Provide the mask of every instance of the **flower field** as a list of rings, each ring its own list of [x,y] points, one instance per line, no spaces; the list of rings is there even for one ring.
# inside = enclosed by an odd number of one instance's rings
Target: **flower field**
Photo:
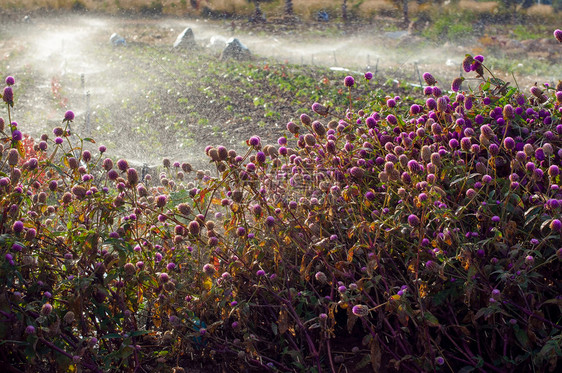
[[[468,90],[463,77],[444,84],[425,72],[423,94],[412,97],[371,88],[372,72],[343,78],[329,106],[321,95],[295,116],[273,142],[257,128],[242,150],[218,144],[205,146],[204,155],[210,171],[200,171],[187,162],[166,158],[155,175],[136,168],[125,159],[107,158],[108,148],[73,131],[74,112],[61,112],[59,125],[34,139],[17,119],[18,77],[7,76],[2,93],[0,201],[0,359],[6,372],[210,371],[352,372],[543,372],[559,370],[562,353],[562,189],[562,85],[537,84],[523,91],[494,76],[483,55],[466,55],[461,66],[465,76],[480,83]],[[556,30],[553,36],[562,43],[562,31]]]

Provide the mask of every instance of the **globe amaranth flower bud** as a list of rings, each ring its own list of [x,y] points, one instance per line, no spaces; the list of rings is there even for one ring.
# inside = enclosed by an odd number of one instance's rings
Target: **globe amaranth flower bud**
[[[327,283],[327,276],[322,272],[317,272],[315,275],[315,279],[319,282],[325,284],[323,283]]]
[[[312,124],[313,131],[320,137],[321,137],[325,136],[326,132],[326,129],[322,123],[318,121],[314,121]]]
[[[167,201],[167,196],[165,195],[160,195],[156,197],[156,205],[161,208],[165,206]]]
[[[194,235],[198,235],[200,231],[200,224],[196,221],[191,221],[188,226],[188,230],[190,234]]]
[[[422,76],[424,80],[428,86],[432,86],[436,84],[437,82],[435,78],[429,72],[425,72]]]
[[[445,96],[442,96],[437,99],[437,111],[441,112],[441,113],[446,111],[448,107],[448,102]]]
[[[453,92],[457,92],[459,91],[463,81],[465,80],[464,77],[459,77],[455,79],[454,79],[451,85],[451,89]]]
[[[127,182],[128,180],[129,184],[134,185],[138,184],[139,180],[139,174],[138,174],[136,169],[132,168],[129,168],[127,171]]]
[[[503,115],[505,119],[512,119],[514,116],[514,111],[513,107],[509,104],[506,104],[503,109]]]
[[[543,92],[539,87],[535,86],[534,86],[530,88],[530,90],[531,94],[540,99],[542,96]]]
[[[203,271],[209,276],[214,274],[216,270],[213,264],[208,263],[203,266]]]
[[[364,305],[356,305],[352,308],[352,312],[355,316],[360,317],[364,317],[368,315],[369,314],[369,310],[368,306]]]
[[[49,315],[52,311],[52,305],[48,303],[46,303],[42,306],[41,310],[41,314],[45,316]]]
[[[550,227],[552,231],[559,233],[562,231],[562,222],[558,219],[553,219],[551,222]]]
[[[2,98],[4,102],[11,106],[13,106],[13,91],[11,87],[9,86],[4,88]]]
[[[464,72],[469,73],[471,69],[471,66],[474,61],[474,59],[471,55],[467,54],[462,62],[462,67],[464,71]]]
[[[11,166],[16,166],[19,160],[19,154],[17,150],[13,148],[9,150],[8,155],[8,164]]]
[[[329,109],[325,106],[318,103],[314,103],[312,106],[312,110],[318,114],[324,116],[328,115],[329,111]]]

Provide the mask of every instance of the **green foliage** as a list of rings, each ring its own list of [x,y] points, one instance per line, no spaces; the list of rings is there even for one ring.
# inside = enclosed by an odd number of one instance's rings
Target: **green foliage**
[[[442,14],[436,18],[429,28],[423,31],[423,35],[429,39],[442,41],[444,39],[459,42],[465,41],[471,36],[473,29],[471,21],[471,17],[464,17],[460,14]]]

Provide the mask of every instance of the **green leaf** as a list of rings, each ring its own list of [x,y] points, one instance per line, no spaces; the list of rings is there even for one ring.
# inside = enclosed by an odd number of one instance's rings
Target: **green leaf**
[[[101,339],[114,339],[123,338],[120,334],[114,333],[109,333],[111,334],[107,334],[101,337]]]
[[[427,321],[429,326],[437,327],[440,325],[438,320],[434,315],[427,311],[425,311],[423,315],[424,319]]]
[[[525,348],[528,348],[529,346],[529,341],[528,336],[525,330],[518,328],[515,330],[515,334],[516,338],[521,345]]]
[[[139,330],[128,333],[130,337],[133,337],[141,335],[149,334],[151,332],[148,330]]]

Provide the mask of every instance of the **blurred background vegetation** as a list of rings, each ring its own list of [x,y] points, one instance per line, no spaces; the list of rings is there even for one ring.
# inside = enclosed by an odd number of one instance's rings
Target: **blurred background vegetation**
[[[562,0],[501,0],[491,1],[469,0],[420,0],[416,1],[398,0],[2,0],[0,10],[6,11],[15,10],[41,11],[46,10],[66,10],[99,12],[109,14],[131,14],[138,13],[150,15],[201,16],[217,18],[249,18],[262,11],[268,21],[290,16],[302,21],[317,21],[320,12],[325,12],[330,20],[349,22],[360,20],[367,21],[375,16],[381,16],[401,18],[408,22],[415,21],[420,17],[426,17],[428,13],[451,13],[450,17],[462,15],[462,21],[470,21],[481,15],[493,16],[494,20],[501,19],[508,20],[523,16],[558,19],[562,10]],[[442,22],[451,21],[447,19]]]

